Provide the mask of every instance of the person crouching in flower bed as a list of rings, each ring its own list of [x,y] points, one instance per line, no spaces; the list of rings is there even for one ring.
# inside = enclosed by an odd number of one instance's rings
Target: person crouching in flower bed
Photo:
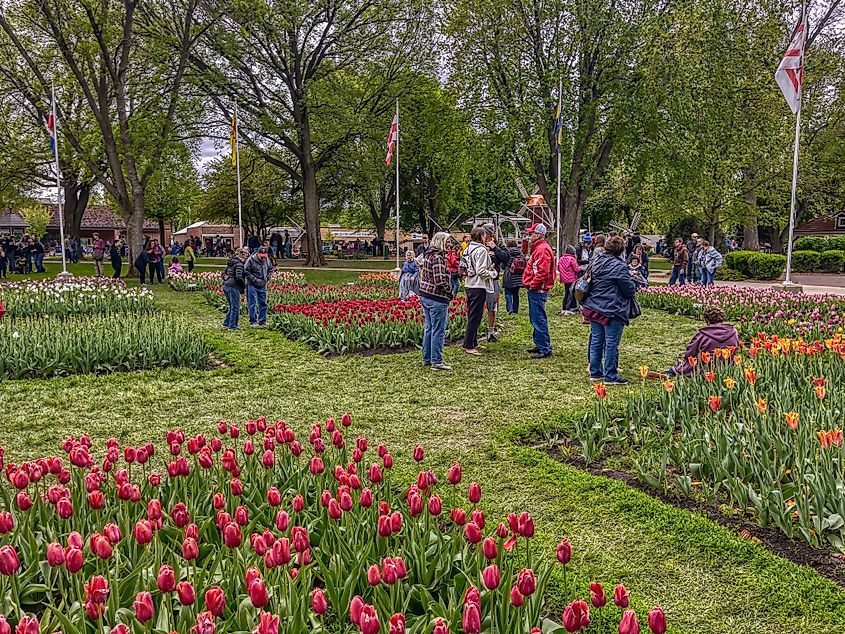
[[[168,268],[168,276],[180,275],[184,272],[178,257],[174,256],[171,260],[171,262]]]
[[[430,365],[432,369],[448,371],[452,368],[443,362],[443,356],[449,304],[454,295],[446,260],[449,234],[445,232],[438,232],[433,237],[424,254],[418,292],[424,315],[424,326],[422,352],[424,366]]]
[[[244,263],[250,255],[249,248],[241,247],[229,261],[222,276],[223,280],[222,287],[228,303],[228,311],[222,327],[229,330],[240,330],[238,325],[241,303],[241,296],[245,290],[245,284]]]
[[[724,322],[725,317],[723,312],[720,308],[711,306],[704,309],[703,317],[706,325],[695,334],[687,347],[682,358],[678,364],[667,372],[670,376],[680,375],[689,376],[694,372],[694,366],[690,364],[689,358],[697,359],[702,352],[713,353],[714,349],[736,348],[739,344],[739,339],[737,331],[733,325]]]
[[[419,267],[411,250],[406,250],[405,255],[405,260],[400,277],[399,288],[399,298],[404,301],[417,294],[419,286]]]

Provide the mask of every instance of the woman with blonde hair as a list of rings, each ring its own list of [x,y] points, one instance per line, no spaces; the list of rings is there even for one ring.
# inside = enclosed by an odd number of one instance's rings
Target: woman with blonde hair
[[[452,370],[443,360],[443,352],[445,344],[445,334],[448,321],[448,312],[449,304],[454,295],[446,260],[450,235],[445,232],[438,232],[433,237],[424,254],[419,286],[419,297],[424,311],[424,327],[422,351],[424,365],[429,365],[436,370]]]

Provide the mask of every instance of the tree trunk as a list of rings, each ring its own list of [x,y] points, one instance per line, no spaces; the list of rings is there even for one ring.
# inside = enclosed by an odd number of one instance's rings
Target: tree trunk
[[[162,249],[166,249],[170,245],[166,245],[165,240],[165,222],[163,218],[158,218],[159,230],[159,242],[162,248]]]
[[[755,192],[756,180],[756,175],[753,168],[744,168],[743,174],[747,182],[747,190],[744,196],[747,207],[747,211],[743,228],[743,250],[759,251],[760,247],[759,239],[758,220],[758,210],[757,197]]]
[[[305,215],[305,227],[308,244],[308,257],[305,265],[312,267],[318,267],[326,265],[322,252],[322,241],[320,231],[320,210],[317,189],[316,166],[311,157],[310,148],[306,148],[307,160],[303,166],[302,172],[303,178],[303,191]]]
[[[135,260],[144,248],[145,239],[143,231],[144,221],[144,209],[143,194],[140,190],[135,192],[134,200],[129,202],[128,208],[122,208],[121,212],[126,225],[126,240],[129,248],[128,255],[128,262],[129,266],[128,273],[129,276],[136,275],[137,271],[134,265]]]
[[[711,246],[715,246],[715,238],[718,216],[718,209],[714,207],[711,211],[711,214],[708,220],[708,241]]]
[[[89,200],[91,187],[90,183],[80,183],[67,182],[63,185],[64,193],[64,209],[63,207],[65,237],[69,239],[74,238],[78,241],[80,236],[82,220]]]

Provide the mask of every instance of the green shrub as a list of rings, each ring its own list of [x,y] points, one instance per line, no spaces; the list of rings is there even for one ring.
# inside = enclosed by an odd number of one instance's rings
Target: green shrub
[[[826,239],[827,238],[814,236],[805,236],[797,238],[794,242],[794,251],[815,251],[820,252],[826,250],[828,243]]]
[[[741,281],[747,279],[747,276],[737,270],[727,267],[719,267],[716,271],[715,277],[717,280],[734,281]]]
[[[792,255],[792,269],[794,272],[807,273],[814,272],[819,270],[821,252],[810,250],[795,250]]]
[[[750,256],[754,255],[758,252],[752,251],[741,250],[731,252],[724,255],[724,265],[728,268],[732,269],[741,273],[748,277],[752,276],[751,275],[748,263]]]
[[[845,250],[829,250],[822,253],[820,257],[819,269],[824,272],[841,273],[845,267]]]
[[[824,251],[839,250],[845,251],[845,236],[829,236],[826,238],[827,242],[826,247],[823,249]]]
[[[786,257],[781,255],[760,253],[753,251],[736,251],[725,255],[724,262],[726,266],[748,277],[761,280],[777,279],[785,268]]]

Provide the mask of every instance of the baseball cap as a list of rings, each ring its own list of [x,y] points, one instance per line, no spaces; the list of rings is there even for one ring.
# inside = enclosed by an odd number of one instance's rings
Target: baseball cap
[[[592,241],[592,237],[591,234],[587,233],[582,236],[582,241],[585,242],[590,242]]]
[[[541,223],[535,223],[527,228],[526,233],[536,233],[542,235],[547,235],[547,229],[545,225]]]
[[[491,223],[486,223],[482,225],[483,230],[488,233],[492,235],[496,233],[494,225]]]

